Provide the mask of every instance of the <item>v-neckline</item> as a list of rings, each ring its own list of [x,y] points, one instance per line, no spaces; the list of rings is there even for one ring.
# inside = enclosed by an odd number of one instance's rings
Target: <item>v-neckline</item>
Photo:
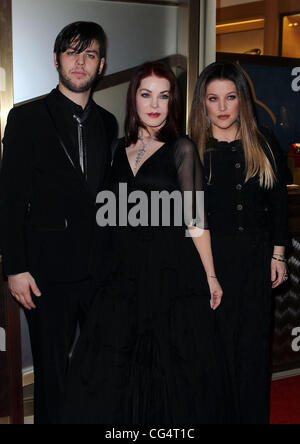
[[[143,167],[146,164],[161,151],[163,151],[166,146],[167,146],[167,142],[166,142],[159,148],[148,158],[143,162],[137,171],[137,172],[135,175],[132,168],[128,157],[127,150],[128,147],[125,146],[125,156],[127,160],[127,163],[131,172],[132,177],[135,179],[136,179],[140,171]]]

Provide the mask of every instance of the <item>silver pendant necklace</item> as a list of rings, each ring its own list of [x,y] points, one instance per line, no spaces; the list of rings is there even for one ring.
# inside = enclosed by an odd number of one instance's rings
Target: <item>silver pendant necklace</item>
[[[145,154],[148,147],[152,142],[154,139],[155,141],[155,136],[152,136],[148,142],[146,144],[144,141],[142,136],[140,135],[139,134],[138,138],[140,141],[142,145],[142,146],[139,150],[136,158],[135,163],[134,171],[136,172]]]

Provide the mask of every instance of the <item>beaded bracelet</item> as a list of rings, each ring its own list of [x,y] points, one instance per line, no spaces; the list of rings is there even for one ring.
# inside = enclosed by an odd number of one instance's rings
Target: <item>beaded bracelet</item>
[[[279,262],[283,262],[286,263],[286,259],[279,259],[273,256],[273,258],[272,259]]]

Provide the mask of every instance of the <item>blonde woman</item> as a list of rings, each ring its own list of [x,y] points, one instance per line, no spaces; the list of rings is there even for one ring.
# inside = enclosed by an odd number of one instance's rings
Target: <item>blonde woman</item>
[[[206,206],[211,233],[217,275],[224,291],[223,303],[217,314],[223,339],[223,345],[231,378],[236,423],[249,424],[265,424],[269,422],[269,354],[272,290],[288,279],[285,258],[285,248],[289,242],[287,223],[287,194],[282,172],[280,148],[270,131],[257,128],[250,89],[242,70],[238,65],[228,62],[214,63],[204,70],[197,84],[190,119],[190,129],[193,140],[197,143],[205,169],[205,179],[207,190]]]

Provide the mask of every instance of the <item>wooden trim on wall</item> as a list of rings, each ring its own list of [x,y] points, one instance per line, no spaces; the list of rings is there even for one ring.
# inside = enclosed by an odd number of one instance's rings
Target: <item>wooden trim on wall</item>
[[[230,33],[241,32],[255,30],[264,29],[265,23],[265,19],[261,18],[257,19],[256,19],[238,22],[229,23],[225,24],[221,24],[217,25],[217,35],[222,35]]]
[[[265,0],[265,21],[264,44],[264,54],[271,56],[279,56],[279,39],[280,23],[279,0]]]
[[[280,14],[289,14],[299,10],[299,0],[279,0],[279,10]]]
[[[228,23],[234,21],[244,20],[256,18],[265,18],[265,0],[261,1],[255,1],[250,3],[222,8],[217,8],[217,24]],[[279,14],[289,14],[299,10],[299,0],[279,0]]]
[[[34,384],[34,372],[32,369],[31,371],[24,373],[22,377],[22,386],[25,387],[29,386]]]
[[[9,112],[13,105],[13,69],[12,46],[12,11],[11,0],[1,0],[0,5],[0,65],[1,71],[0,75],[3,77],[2,82],[5,90],[0,92],[0,159],[2,155],[2,143],[3,131],[6,125],[7,117]]]
[[[0,326],[2,330],[2,335],[4,330],[5,334],[5,350],[0,350],[0,422],[6,423],[6,419],[10,414],[10,409],[8,383],[8,373],[7,350],[7,330],[6,301],[4,297],[2,297],[2,291],[4,284],[3,277],[0,273]]]
[[[13,424],[24,424],[23,404],[22,371],[21,337],[20,318],[20,313],[19,306],[13,300],[8,290],[6,283],[0,282],[1,309],[5,324],[6,334],[6,351],[4,356],[8,370],[8,381],[4,381],[7,385],[9,397],[8,413]],[[0,111],[1,115],[0,122],[0,139],[2,139],[3,133],[6,123],[8,114],[13,105],[13,65],[12,42],[12,0],[1,0],[0,5],[0,64],[2,75],[2,91],[0,91]],[[1,147],[0,158],[2,154],[2,145]]]
[[[7,369],[6,379],[0,382],[6,385],[5,389],[7,393],[8,397],[6,406],[1,406],[1,411],[7,411],[7,415],[9,415],[12,424],[24,424],[23,396],[22,375],[22,356],[20,314],[20,310],[18,305],[13,299],[8,290],[7,283],[1,282],[0,294],[1,300],[1,314],[5,319],[6,343],[6,352],[1,354],[3,359],[4,357]]]
[[[290,58],[270,56],[262,56],[250,55],[234,53],[225,53],[217,52],[217,61],[226,61],[226,60],[235,62],[243,64],[251,64],[273,66],[277,66],[296,67],[300,66],[300,59],[296,58]]]
[[[222,8],[217,8],[217,24],[228,23],[232,21],[240,21],[249,19],[260,18],[264,18],[265,10],[264,1],[257,1],[249,3],[233,6]]]
[[[129,3],[144,4],[151,5],[170,6],[177,7],[179,6],[178,2],[172,1],[167,1],[151,0],[147,1],[149,0],[102,0],[105,1],[114,2],[125,3]]]
[[[4,296],[7,301],[7,337],[8,341],[7,345],[9,368],[9,389],[10,395],[11,417],[13,424],[24,424],[23,390],[22,371],[22,355],[21,334],[20,311],[19,306],[10,294],[6,284],[4,287]]]

